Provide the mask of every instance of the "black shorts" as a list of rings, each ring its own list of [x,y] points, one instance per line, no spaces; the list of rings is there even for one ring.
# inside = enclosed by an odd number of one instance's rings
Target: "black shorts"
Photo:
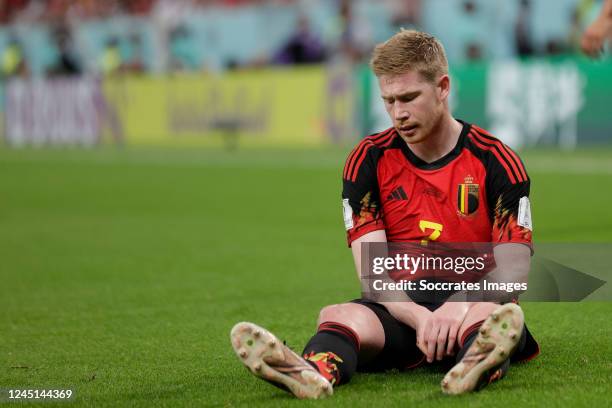
[[[417,336],[415,330],[409,326],[395,319],[389,312],[385,306],[375,302],[363,299],[355,299],[350,303],[356,303],[367,307],[376,314],[382,325],[385,336],[385,342],[382,352],[372,360],[364,364],[358,364],[357,370],[363,372],[374,372],[383,371],[391,369],[405,369],[418,366],[424,362],[425,356],[416,345]]]
[[[392,369],[406,369],[418,367],[425,362],[425,357],[416,344],[417,337],[416,330],[394,318],[389,312],[386,307],[378,303],[364,299],[355,299],[350,303],[356,303],[367,307],[375,313],[382,325],[385,336],[385,343],[382,351],[372,360],[366,363],[358,364],[357,370],[363,372],[377,372]],[[514,362],[531,360],[539,354],[539,346],[525,325],[522,342],[510,360]],[[433,312],[444,303],[418,303]],[[456,363],[455,357],[447,357],[441,363],[447,369]]]

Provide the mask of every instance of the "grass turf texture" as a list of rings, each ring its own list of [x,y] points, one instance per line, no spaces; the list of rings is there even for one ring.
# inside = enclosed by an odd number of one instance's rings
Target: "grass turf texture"
[[[303,403],[248,374],[233,354],[227,334],[234,323],[243,320],[255,321],[277,334],[299,351],[313,332],[320,307],[354,298],[360,294],[343,232],[340,199],[340,173],[346,151],[257,151],[228,153],[219,151],[101,150],[0,150],[0,388],[74,388],[73,404],[87,406],[200,406],[204,405],[295,406],[465,406],[605,406],[609,401],[612,373],[609,317],[612,303],[601,302],[524,304],[527,320],[544,353],[528,365],[513,366],[507,378],[477,394],[453,398],[442,395],[438,385],[444,373],[432,367],[406,372],[356,375],[350,385],[339,388],[331,400]],[[532,199],[536,241],[612,242],[612,164],[612,150],[570,153],[534,152],[523,155],[533,180]]]

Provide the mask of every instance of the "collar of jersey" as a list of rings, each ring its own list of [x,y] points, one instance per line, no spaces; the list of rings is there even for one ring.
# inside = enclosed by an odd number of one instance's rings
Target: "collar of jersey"
[[[456,145],[451,151],[441,158],[429,163],[423,160],[414,154],[405,141],[400,136],[396,139],[404,155],[408,161],[416,167],[423,170],[436,170],[443,167],[459,156],[464,146],[464,142],[470,129],[471,125],[461,120],[457,119],[456,120],[461,123],[463,127]]]

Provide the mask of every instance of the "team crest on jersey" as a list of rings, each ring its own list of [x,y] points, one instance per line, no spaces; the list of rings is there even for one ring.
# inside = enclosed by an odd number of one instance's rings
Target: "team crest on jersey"
[[[459,212],[464,215],[470,215],[474,213],[477,209],[479,204],[479,185],[474,183],[473,182],[473,177],[469,176],[465,178],[464,183],[458,185],[458,197],[457,204]]]

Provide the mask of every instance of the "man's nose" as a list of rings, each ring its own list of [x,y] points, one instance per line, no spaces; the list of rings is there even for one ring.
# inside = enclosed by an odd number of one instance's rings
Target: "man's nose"
[[[393,115],[395,120],[398,121],[402,121],[407,120],[410,116],[410,114],[405,104],[399,103],[395,103],[393,109]]]

